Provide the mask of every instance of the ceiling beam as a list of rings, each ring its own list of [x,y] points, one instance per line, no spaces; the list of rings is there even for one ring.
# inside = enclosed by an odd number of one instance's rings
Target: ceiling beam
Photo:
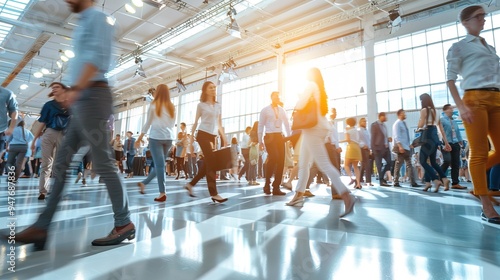
[[[36,40],[29,50],[26,53],[19,63],[17,64],[13,70],[0,86],[4,87],[8,86],[13,79],[20,73],[27,64],[34,56],[38,54],[39,51],[46,42],[50,39],[50,35],[43,33],[36,39]]]

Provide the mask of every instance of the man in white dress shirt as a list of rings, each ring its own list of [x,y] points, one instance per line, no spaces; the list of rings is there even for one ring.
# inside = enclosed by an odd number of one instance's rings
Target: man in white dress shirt
[[[290,125],[285,110],[279,105],[281,104],[279,92],[272,92],[271,95],[272,104],[263,108],[260,113],[258,131],[258,136],[260,147],[265,147],[268,154],[265,173],[266,180],[263,188],[264,194],[271,194],[271,177],[274,173],[274,180],[272,184],[273,189],[272,192],[273,195],[286,195],[280,189],[284,169],[285,149],[283,131],[284,127],[286,131],[286,136],[291,135]]]

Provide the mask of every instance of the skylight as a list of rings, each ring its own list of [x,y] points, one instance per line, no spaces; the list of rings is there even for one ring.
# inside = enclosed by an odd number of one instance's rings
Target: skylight
[[[26,8],[31,0],[0,0],[0,17],[2,17],[14,20],[19,20],[24,13]],[[12,29],[13,27],[11,24],[0,23],[0,44],[2,44],[5,39]]]

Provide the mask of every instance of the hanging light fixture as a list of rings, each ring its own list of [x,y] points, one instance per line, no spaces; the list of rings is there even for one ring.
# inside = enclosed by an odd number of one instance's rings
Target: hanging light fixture
[[[43,77],[43,73],[39,71],[38,71],[34,73],[33,72],[33,76],[36,78],[42,78]]]
[[[136,6],[137,7],[143,7],[143,3],[144,4],[142,0],[132,0],[132,4]]]
[[[125,9],[128,13],[135,14],[136,12],[135,8],[131,5],[127,3],[127,4],[124,5]]]
[[[74,58],[75,56],[74,52],[71,50],[65,50],[64,53],[65,56],[69,58]]]
[[[41,68],[41,70],[40,70],[43,75],[47,75],[51,73],[50,72],[49,70],[45,68]]]

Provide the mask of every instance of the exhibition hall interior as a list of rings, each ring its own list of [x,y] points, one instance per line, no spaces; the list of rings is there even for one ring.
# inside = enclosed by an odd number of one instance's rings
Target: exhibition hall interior
[[[124,190],[135,232],[117,246],[93,246],[93,240],[111,233],[116,211],[105,177],[93,171],[89,147],[79,147],[65,176],[64,190],[42,247],[10,241],[36,221],[51,198],[51,186],[56,180],[57,160],[47,178],[48,192],[42,192],[40,171],[45,155],[27,151],[19,177],[14,183],[6,165],[11,148],[0,158],[0,279],[336,279],[454,279],[497,279],[500,274],[500,225],[484,215],[469,170],[467,131],[449,87],[448,65],[451,46],[469,36],[462,22],[485,19],[481,35],[492,48],[500,49],[500,0],[94,0],[92,9],[106,14],[106,24],[114,30],[111,64],[104,76],[111,93],[113,113],[106,125],[110,156]],[[71,62],[81,60],[73,39],[81,18],[67,2],[78,3],[90,0],[0,0],[0,86],[13,93],[24,127],[37,136],[45,104],[55,98],[53,85],[64,85],[69,93],[76,89],[71,78]],[[291,132],[292,115],[307,84],[309,69],[317,67],[323,76],[331,135],[337,135],[336,147],[328,138],[338,155],[340,179],[355,200],[353,212],[339,219],[347,206],[336,191],[332,179],[321,175],[322,166],[299,166],[299,152]],[[457,139],[457,166],[443,143],[436,157],[451,185],[426,187],[424,170],[419,161],[419,147],[411,147],[407,164],[398,164],[396,124],[403,119],[411,141],[419,136],[423,93],[431,97],[438,116],[456,124],[450,142]],[[215,176],[219,199],[213,195],[208,157],[204,160],[194,132],[205,82],[213,84],[223,130],[213,148],[235,145],[237,153],[229,170],[218,170]],[[141,132],[160,84],[167,86],[174,107],[172,149],[166,154],[165,170],[155,171],[148,132],[142,138]],[[268,167],[274,154],[259,142],[255,161],[249,158],[251,131],[262,138],[255,123],[263,119],[264,108],[274,108],[273,91],[279,94],[278,108],[287,114],[281,132],[285,138],[283,173]],[[390,160],[381,161],[388,170],[384,175],[367,143],[367,168],[360,158],[350,166],[351,127],[372,133],[371,125],[385,125]],[[301,205],[291,205],[302,181],[293,170],[313,169]],[[152,171],[165,174],[165,197],[158,197],[158,179],[143,183]],[[481,5],[485,12],[461,22],[459,12],[471,5]],[[489,198],[495,210],[500,211],[498,179],[492,177]],[[461,75],[456,80],[459,96],[464,96]],[[280,183],[270,192],[267,176]],[[197,182],[192,181],[202,169],[208,175]],[[99,115],[100,101],[95,102],[95,115]],[[115,140],[123,152],[118,156]],[[498,61],[491,61],[499,73]],[[365,172],[358,176],[358,164]],[[255,176],[248,172],[255,167]]]

